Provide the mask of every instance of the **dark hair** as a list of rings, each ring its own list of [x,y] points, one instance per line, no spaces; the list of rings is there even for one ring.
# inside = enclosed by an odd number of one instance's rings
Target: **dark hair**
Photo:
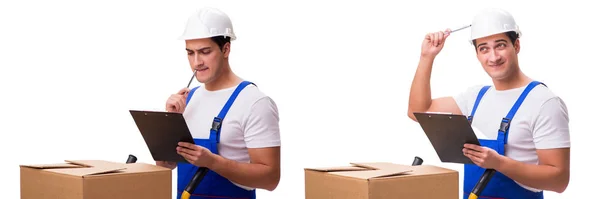
[[[518,37],[517,33],[514,31],[510,31],[505,33],[513,45],[514,45],[515,42]],[[474,38],[473,43],[473,44],[476,49],[477,46],[476,41]]]
[[[211,40],[216,43],[219,47],[221,51],[222,51],[225,44],[229,42],[231,38],[227,36],[213,36],[215,37],[211,37]]]

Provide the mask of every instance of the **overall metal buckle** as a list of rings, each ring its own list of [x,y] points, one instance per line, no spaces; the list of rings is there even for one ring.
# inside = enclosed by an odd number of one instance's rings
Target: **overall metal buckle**
[[[501,123],[500,126],[499,131],[504,132],[502,133],[506,133],[507,132],[511,122],[511,119],[505,118],[503,118]]]
[[[212,126],[211,130],[218,131],[219,131],[220,127],[221,129],[222,120],[221,118],[215,117],[212,123]]]

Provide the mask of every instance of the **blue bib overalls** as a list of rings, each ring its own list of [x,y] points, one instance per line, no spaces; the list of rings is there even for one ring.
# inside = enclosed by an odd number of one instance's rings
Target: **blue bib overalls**
[[[511,179],[499,172],[496,172],[479,197],[483,199],[543,199],[543,192],[532,192],[522,187]],[[509,133],[510,124],[512,119],[528,94],[534,87],[540,84],[545,85],[540,82],[534,81],[529,83],[506,116],[506,117],[502,119],[496,140],[479,140],[481,145],[492,149],[496,151],[501,155],[505,156],[505,146]],[[465,174],[463,187],[464,195],[464,199],[467,199],[471,191],[485,171],[485,169],[473,164],[464,164],[464,170]],[[491,86],[485,86],[480,90],[468,120],[472,123],[472,121],[479,103],[484,95]]]
[[[196,189],[191,194],[190,199],[255,199],[255,190],[248,191],[248,190],[241,188],[232,183],[227,179],[214,172],[209,170]],[[197,146],[198,145],[208,149],[215,154],[219,154],[217,146],[220,140],[221,125],[228,111],[240,92],[248,85],[254,83],[246,81],[239,84],[226,103],[218,115],[213,121],[209,139],[193,139]],[[197,170],[198,167],[188,163],[178,163],[177,198],[181,198],[181,194]],[[194,87],[189,93],[186,102],[188,104],[193,94],[198,87]]]

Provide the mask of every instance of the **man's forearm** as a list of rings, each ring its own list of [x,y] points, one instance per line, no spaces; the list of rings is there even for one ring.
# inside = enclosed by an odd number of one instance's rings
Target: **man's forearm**
[[[409,116],[413,117],[411,112],[420,111],[426,111],[431,104],[432,99],[431,96],[430,80],[431,76],[433,62],[433,58],[421,57],[411,87],[409,101]]]
[[[566,189],[569,179],[569,171],[562,171],[560,168],[548,165],[539,165],[529,164],[517,161],[504,156],[501,165],[497,170],[497,171],[518,182],[527,186],[539,189],[554,191],[560,193]]]
[[[218,155],[215,155],[215,160],[210,167],[210,169],[224,177],[236,183],[246,186],[265,189],[268,190],[273,190],[277,185],[279,181],[279,171],[271,166],[261,164],[251,163],[243,163],[228,159]]]

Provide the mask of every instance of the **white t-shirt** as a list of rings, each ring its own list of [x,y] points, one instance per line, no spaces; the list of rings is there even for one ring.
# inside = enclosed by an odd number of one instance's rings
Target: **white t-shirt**
[[[255,86],[250,84],[241,91],[231,106],[223,121],[221,126],[220,141],[218,148],[219,153],[222,157],[240,162],[249,163],[250,159],[248,151],[248,148],[258,148],[280,146],[280,136],[278,108],[273,100],[262,92]],[[195,139],[208,139],[210,135],[210,131],[214,117],[217,117],[219,113],[237,86],[215,91],[208,91],[202,86],[195,91],[183,114],[185,119],[192,134]],[[251,190],[255,188],[235,184],[247,190]]]
[[[564,102],[548,88],[541,84],[533,88],[527,96],[514,116],[511,122],[505,151],[505,155],[510,158],[519,161],[530,164],[538,164],[538,157],[535,149],[545,149],[570,147],[570,141],[569,120],[567,108]],[[506,116],[516,101],[524,90],[526,86],[509,90],[497,91],[492,85],[482,98],[474,116],[472,126],[482,132],[487,138],[479,138],[482,139],[496,139],[502,118]],[[472,110],[478,94],[483,85],[470,87],[470,88],[454,97],[463,115],[469,116]],[[521,186],[529,190],[537,192],[541,190],[525,186],[517,182]]]

